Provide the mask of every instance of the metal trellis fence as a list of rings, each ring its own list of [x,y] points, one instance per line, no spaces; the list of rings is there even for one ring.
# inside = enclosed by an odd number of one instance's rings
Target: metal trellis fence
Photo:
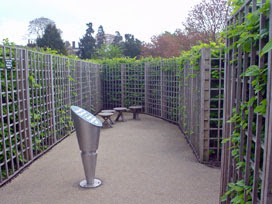
[[[100,65],[53,55],[32,51],[26,49],[4,46],[0,46],[0,95],[0,114],[1,118],[0,125],[0,186],[13,177],[36,158],[49,149],[66,136],[70,134],[73,129],[69,110],[71,105],[78,105],[94,113],[101,109],[102,105],[101,94],[101,90]]]
[[[257,29],[256,34],[261,36],[255,44],[253,39],[249,45],[251,49],[245,50],[240,46],[236,46],[239,38],[234,36],[227,39],[227,46],[229,49],[226,55],[225,80],[224,113],[223,134],[224,138],[227,142],[223,144],[222,170],[221,181],[221,197],[228,191],[232,191],[231,187],[240,183],[242,187],[246,189],[236,193],[229,193],[225,200],[220,203],[231,203],[231,201],[239,192],[245,202],[268,204],[272,203],[272,151],[272,137],[271,122],[272,114],[271,109],[272,101],[271,103],[272,61],[272,55],[271,51],[261,57],[260,52],[264,46],[271,38],[272,23],[271,22],[272,16],[271,7],[269,14],[266,15],[258,10],[264,6],[266,1],[247,0],[244,4],[231,18],[228,22],[228,26],[243,25],[247,25],[247,19],[251,16],[255,16],[255,19],[260,19],[257,23]],[[244,73],[249,73],[256,67],[256,74],[241,74]],[[261,34],[265,31],[269,32],[269,37]],[[265,82],[259,86],[260,81]],[[260,111],[261,106],[264,112]]]

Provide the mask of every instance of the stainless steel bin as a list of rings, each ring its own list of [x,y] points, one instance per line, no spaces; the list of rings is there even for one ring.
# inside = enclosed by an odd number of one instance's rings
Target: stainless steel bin
[[[74,122],[79,148],[81,151],[81,156],[85,174],[86,180],[80,181],[80,186],[84,188],[92,188],[100,186],[102,183],[100,179],[95,178],[95,173],[97,157],[97,151],[99,143],[100,131],[102,124],[100,120],[96,117],[87,111],[77,106],[71,106],[72,118]]]

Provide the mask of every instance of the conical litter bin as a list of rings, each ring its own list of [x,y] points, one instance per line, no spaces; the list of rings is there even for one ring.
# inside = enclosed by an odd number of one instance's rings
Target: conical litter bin
[[[96,117],[87,111],[79,107],[75,106],[71,106],[72,118],[74,122],[79,147],[81,151],[81,156],[85,174],[86,180],[80,181],[80,186],[84,188],[92,188],[100,186],[102,182],[99,179],[95,178],[95,173],[97,157],[97,151],[99,143],[100,129],[102,125],[101,121]]]

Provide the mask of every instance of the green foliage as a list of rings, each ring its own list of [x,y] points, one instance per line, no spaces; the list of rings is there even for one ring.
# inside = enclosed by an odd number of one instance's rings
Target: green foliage
[[[123,54],[128,57],[132,58],[137,57],[140,55],[141,51],[141,41],[138,41],[140,40],[134,38],[134,35],[129,34],[125,34],[125,42],[123,44],[123,50],[124,50]]]
[[[37,46],[42,47],[47,47],[57,51],[62,54],[66,54],[66,52],[63,40],[61,39],[61,35],[59,30],[58,30],[54,24],[48,24],[46,28],[45,29],[43,36],[41,38],[37,38]]]
[[[15,43],[14,42],[10,42],[8,38],[6,38],[2,40],[3,45],[6,46],[15,47]]]
[[[80,39],[79,46],[79,53],[78,53],[80,58],[83,59],[92,59],[94,56],[96,45],[96,41],[92,35],[94,32],[93,28],[92,27],[92,23],[87,23],[89,24],[86,24],[88,28],[87,27],[86,32],[82,39]]]
[[[113,44],[115,46],[119,47],[121,50],[122,44],[122,42],[123,38],[118,30],[117,32],[116,30],[115,35],[112,45]]]
[[[111,45],[104,45],[99,49],[97,49],[95,54],[95,58],[100,59],[110,59],[123,57],[122,56],[123,51],[117,46]]]
[[[266,97],[267,75],[267,64],[261,68],[257,65],[250,65],[245,72],[239,76],[245,81],[249,80],[251,77],[251,84],[254,89],[254,96],[247,101],[243,103],[240,107],[234,108],[232,116],[228,122],[233,124],[233,131],[231,137],[223,139],[222,143],[229,143],[230,147],[231,153],[236,163],[236,169],[245,172],[245,161],[240,159],[240,143],[242,131],[248,131],[248,114],[250,109],[253,108],[255,116],[260,115],[265,116],[266,112]],[[250,53],[252,46],[257,50],[261,39],[267,39],[268,35],[268,29],[264,29],[260,31],[260,14],[268,15],[269,9],[269,0],[264,5],[256,11],[245,16],[245,21],[241,24],[238,22],[231,25],[222,34],[222,36],[232,39],[238,39],[226,50],[228,51],[234,48],[242,48],[242,51]],[[242,180],[228,184],[228,189],[222,197],[220,201],[225,201],[229,197],[232,203],[237,203],[248,204],[252,203],[252,199],[251,195],[252,191],[253,176],[250,176],[249,186],[245,186],[244,180]],[[272,49],[272,44],[270,40],[260,52],[260,57],[264,55]],[[234,7],[234,13],[238,10],[245,1],[237,0],[232,0],[231,2]],[[256,122],[253,120],[251,132],[256,132]],[[258,101],[257,99],[257,94],[264,100]],[[230,63],[236,64],[238,62],[234,60]],[[244,197],[246,197],[248,201],[244,202]],[[259,6],[260,1],[256,2]]]
[[[262,56],[267,53],[272,49],[272,40],[270,40],[264,47],[261,51],[260,56]]]
[[[235,183],[232,182],[228,184],[229,188],[229,190],[222,196],[221,200],[222,202],[226,201],[228,196],[235,194],[237,195],[231,199],[231,203],[238,204],[249,204],[252,202],[250,201],[244,201],[244,191],[247,196],[248,199],[251,200],[251,197],[250,192],[252,191],[252,187],[248,186],[246,186],[243,180],[240,180]]]
[[[194,69],[198,70],[199,68],[199,60],[201,56],[200,50],[203,48],[224,48],[224,44],[220,43],[210,42],[209,44],[205,43],[200,43],[202,44],[194,46],[188,51],[184,51],[181,53],[181,57],[182,63],[186,64],[188,62],[192,65]]]
[[[100,25],[98,29],[98,31],[96,37],[96,41],[97,39],[96,43],[96,47],[99,49],[105,44],[105,40],[106,40],[104,31],[102,25]]]

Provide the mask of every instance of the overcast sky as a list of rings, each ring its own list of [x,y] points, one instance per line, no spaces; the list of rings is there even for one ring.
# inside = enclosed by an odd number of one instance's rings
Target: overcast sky
[[[30,21],[36,18],[43,17],[49,18],[55,22],[57,27],[63,31],[62,36],[63,40],[78,42],[81,37],[85,34],[86,28],[86,23],[92,22],[96,34],[99,25],[103,26],[105,33],[112,34],[116,31],[120,32],[122,36],[127,33],[133,34],[139,40],[148,42],[153,35],[157,35],[165,31],[173,32],[178,28],[182,28],[182,21],[184,21],[190,9],[202,0],[139,0],[135,1],[123,0],[45,0],[6,0],[0,3],[0,44],[2,44],[2,39],[7,38],[11,41],[19,45],[25,45],[27,41],[25,36],[28,32],[28,26]]]

